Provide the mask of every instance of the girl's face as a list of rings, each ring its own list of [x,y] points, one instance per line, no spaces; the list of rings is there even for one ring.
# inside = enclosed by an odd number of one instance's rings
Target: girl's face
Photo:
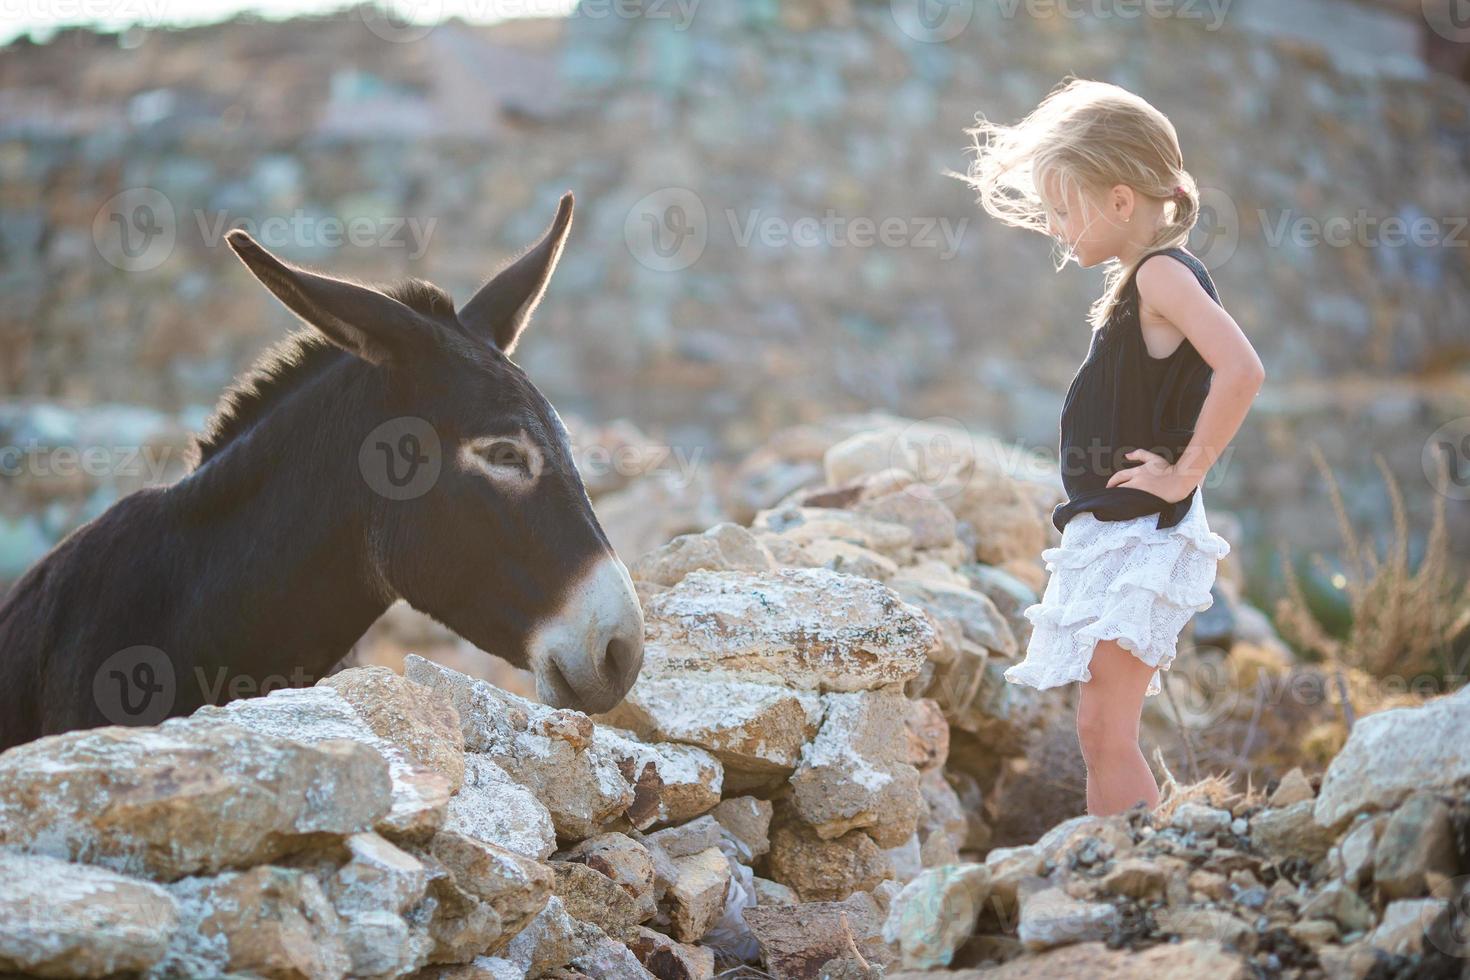
[[[1071,184],[1065,187],[1055,174],[1047,173],[1036,185],[1047,211],[1047,231],[1075,256],[1082,267],[1092,267],[1118,255],[1126,240],[1126,224],[1111,214],[1102,201]]]

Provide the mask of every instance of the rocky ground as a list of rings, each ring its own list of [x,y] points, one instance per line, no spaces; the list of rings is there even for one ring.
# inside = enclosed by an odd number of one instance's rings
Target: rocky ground
[[[1009,686],[999,676],[1025,646],[1025,609],[1045,580],[1036,556],[1054,532],[1045,519],[1056,479],[992,443],[897,420],[864,416],[790,430],[745,462],[729,490],[741,519],[676,537],[630,562],[647,617],[645,669],[625,702],[602,717],[552,709],[425,657],[343,670],[315,686],[209,708],[153,728],[110,728],[48,737],[0,756],[0,971],[45,977],[196,976],[495,978],[893,977],[943,970],[1008,977],[1470,976],[1465,908],[1470,871],[1470,691],[1361,716],[1323,773],[1297,768],[1241,794],[1220,777],[1182,785],[1167,777],[1161,807],[1107,818],[1052,819],[1017,771],[1040,766],[1070,723],[1062,694]],[[1282,649],[1221,577],[1234,645],[1259,670]],[[1035,833],[1019,832],[1021,808],[1043,823]]]

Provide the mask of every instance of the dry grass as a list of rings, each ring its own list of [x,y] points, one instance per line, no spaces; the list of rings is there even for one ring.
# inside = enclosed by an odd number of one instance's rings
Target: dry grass
[[[1453,566],[1445,521],[1445,495],[1437,493],[1423,559],[1412,572],[1409,566],[1410,536],[1402,492],[1381,456],[1375,453],[1373,458],[1383,477],[1392,507],[1393,538],[1381,556],[1373,541],[1361,538],[1347,514],[1338,484],[1318,446],[1311,446],[1313,460],[1328,487],[1343,543],[1341,554],[1343,589],[1349,602],[1351,625],[1345,638],[1334,637],[1313,614],[1286,552],[1281,553],[1287,594],[1276,603],[1276,622],[1282,634],[1299,648],[1314,652],[1334,675],[1345,723],[1350,729],[1357,713],[1343,672],[1354,668],[1379,679],[1395,676],[1408,683],[1416,678],[1462,675],[1466,665],[1450,663],[1455,641],[1470,627],[1470,579]],[[1325,577],[1337,574],[1320,553],[1312,553],[1312,561]],[[1445,459],[1437,457],[1441,486],[1447,478]]]
[[[1164,774],[1160,786],[1160,801],[1153,811],[1154,821],[1160,825],[1168,824],[1177,808],[1184,803],[1194,802],[1229,811],[1239,803],[1249,804],[1261,801],[1261,794],[1248,784],[1245,794],[1232,790],[1233,776],[1219,773],[1209,775],[1192,783],[1186,784],[1180,783],[1169,768],[1162,752],[1156,747],[1153,754],[1155,765]]]

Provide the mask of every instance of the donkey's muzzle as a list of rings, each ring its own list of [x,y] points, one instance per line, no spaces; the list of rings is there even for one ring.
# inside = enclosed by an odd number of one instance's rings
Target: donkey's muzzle
[[[573,584],[560,615],[537,631],[531,641],[531,656],[539,697],[545,704],[598,714],[617,705],[636,681],[643,659],[643,616],[627,567],[611,552],[591,567],[581,581]]]

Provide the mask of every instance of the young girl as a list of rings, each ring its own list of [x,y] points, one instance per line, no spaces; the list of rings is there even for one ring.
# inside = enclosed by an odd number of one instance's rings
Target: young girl
[[[1006,680],[1043,689],[1082,681],[1076,726],[1087,769],[1087,810],[1099,816],[1158,802],[1158,786],[1137,742],[1143,699],[1161,691],[1159,671],[1170,669],[1180,632],[1195,612],[1210,607],[1217,566],[1231,546],[1208,526],[1200,483],[1232,440],[1263,383],[1265,371],[1254,349],[1219,301],[1208,271],[1184,246],[1199,213],[1197,188],[1184,168],[1176,131],[1167,118],[1143,99],[1112,84],[1068,78],[1014,127],[979,120],[972,131],[977,158],[965,176],[985,210],[1006,223],[1050,235],[1061,245],[1062,265],[1073,257],[1083,268],[1109,263],[1103,295],[1091,308],[1091,346],[1067,393],[1061,413],[1060,463],[1068,500],[1052,512],[1062,543],[1041,553],[1050,577],[1041,601],[1024,610],[1034,628],[1024,660],[1004,671]]]

